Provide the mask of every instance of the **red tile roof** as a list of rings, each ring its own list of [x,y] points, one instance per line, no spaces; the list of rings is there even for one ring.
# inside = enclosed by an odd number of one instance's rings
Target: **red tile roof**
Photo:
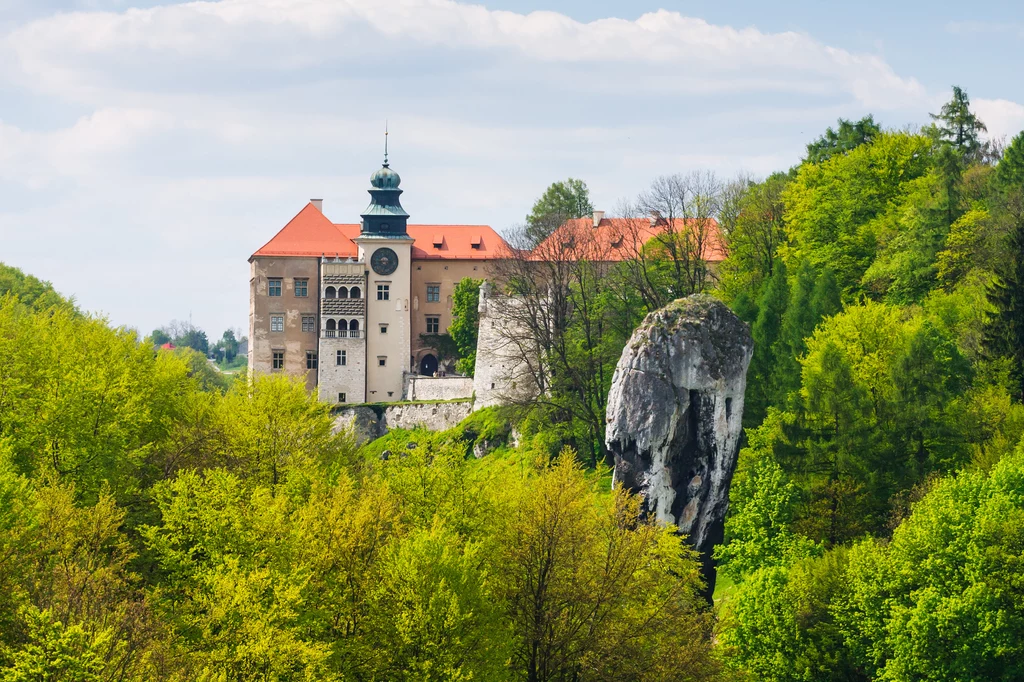
[[[268,242],[254,253],[252,257],[277,256],[304,257],[318,257],[322,255],[344,257],[357,256],[358,250],[352,239],[359,236],[360,224],[334,224],[310,202]],[[414,239],[411,257],[415,260],[438,259],[469,260],[494,259],[505,241],[488,225],[408,225],[408,235]],[[438,234],[442,237],[440,249],[434,247]]]
[[[655,235],[667,233],[670,226],[669,220],[663,220],[652,226],[650,218],[603,218],[595,228],[591,217],[568,220],[535,248],[531,258],[535,260],[547,260],[566,250],[574,259],[585,258],[593,261],[610,262],[625,260],[631,257]],[[672,219],[671,226],[677,233],[689,229],[693,235],[703,241],[703,258],[709,262],[719,262],[725,259],[726,253],[717,221],[712,219],[702,222],[692,219],[677,219]]]

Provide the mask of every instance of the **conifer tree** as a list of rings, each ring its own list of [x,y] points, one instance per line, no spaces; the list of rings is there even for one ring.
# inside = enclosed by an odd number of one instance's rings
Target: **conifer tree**
[[[836,314],[842,310],[841,292],[835,273],[831,268],[824,267],[816,279],[810,302],[811,308],[814,314],[815,326],[823,319]]]
[[[806,259],[800,265],[793,283],[789,304],[783,317],[780,344],[780,352],[774,369],[775,375],[775,384],[779,390],[779,398],[784,400],[788,395],[799,388],[800,380],[800,367],[797,359],[806,351],[806,345],[804,339],[811,334],[819,319],[811,305],[816,281],[814,268]]]
[[[1018,399],[1024,401],[1024,131],[1011,143],[998,167],[997,179],[1005,195],[1008,208],[1014,223],[1007,240],[1008,257],[1003,261],[1004,265],[990,294],[990,300],[996,311],[994,320],[989,332],[989,348],[996,353],[1010,357],[1012,365],[1012,375],[1015,381],[1015,394]]]
[[[758,315],[751,330],[754,342],[754,355],[751,363],[747,405],[744,415],[745,420],[750,424],[757,424],[761,422],[769,406],[777,399],[778,393],[775,368],[780,355],[789,351],[781,347],[780,341],[782,337],[782,322],[789,300],[789,289],[785,264],[779,258],[773,268],[773,274],[769,279],[758,305]]]
[[[946,141],[962,156],[968,159],[973,159],[978,155],[982,148],[980,133],[988,131],[985,125],[970,109],[970,101],[966,92],[957,86],[953,86],[953,95],[951,100],[942,107],[939,114],[929,114],[936,122],[937,130],[942,140]]]

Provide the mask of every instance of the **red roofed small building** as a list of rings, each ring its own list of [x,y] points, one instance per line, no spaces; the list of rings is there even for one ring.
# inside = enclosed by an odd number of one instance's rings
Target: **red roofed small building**
[[[407,374],[433,375],[439,368],[435,351],[422,341],[421,334],[445,333],[451,321],[452,294],[455,284],[465,277],[486,278],[488,265],[506,245],[488,225],[411,225],[400,203],[399,175],[389,167],[386,153],[384,165],[371,175],[370,202],[359,223],[334,223],[324,215],[321,200],[312,200],[269,241],[250,256],[250,281],[249,368],[255,372],[280,372],[305,377],[307,387],[328,402],[385,402],[402,400]]]
[[[569,220],[565,222],[535,248],[531,256],[532,260],[550,260],[562,253],[574,259],[586,259],[593,262],[617,262],[637,257],[641,249],[655,236],[680,235],[689,248],[712,268],[725,259],[726,253],[718,223],[714,218],[676,218],[668,219],[657,216],[633,218],[604,218],[604,211],[595,211],[593,216]]]

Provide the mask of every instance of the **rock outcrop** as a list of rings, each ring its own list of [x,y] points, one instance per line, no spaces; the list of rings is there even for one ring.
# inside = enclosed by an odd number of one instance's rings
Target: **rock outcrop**
[[[337,409],[334,414],[334,433],[344,430],[349,430],[357,446],[364,443],[381,437],[386,431],[384,422],[372,408],[364,406],[354,406]]]
[[[675,524],[701,554],[708,598],[714,590],[715,572],[710,552],[723,538],[724,518],[728,505],[728,492],[738,453],[747,370],[754,346],[748,327],[723,304],[708,295],[697,295],[676,301],[648,315],[626,345],[615,370],[608,401],[606,443],[614,458],[614,479],[644,498],[644,508],[665,524]]]

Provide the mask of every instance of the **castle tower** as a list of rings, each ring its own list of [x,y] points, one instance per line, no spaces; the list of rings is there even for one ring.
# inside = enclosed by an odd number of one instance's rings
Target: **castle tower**
[[[367,272],[366,335],[368,354],[366,361],[366,402],[401,400],[405,373],[410,370],[411,342],[410,308],[411,248],[414,241],[407,233],[408,214],[400,204],[400,175],[389,167],[386,141],[384,163],[370,176],[370,203],[362,215],[360,235],[353,239],[359,250],[359,261],[370,266]]]

